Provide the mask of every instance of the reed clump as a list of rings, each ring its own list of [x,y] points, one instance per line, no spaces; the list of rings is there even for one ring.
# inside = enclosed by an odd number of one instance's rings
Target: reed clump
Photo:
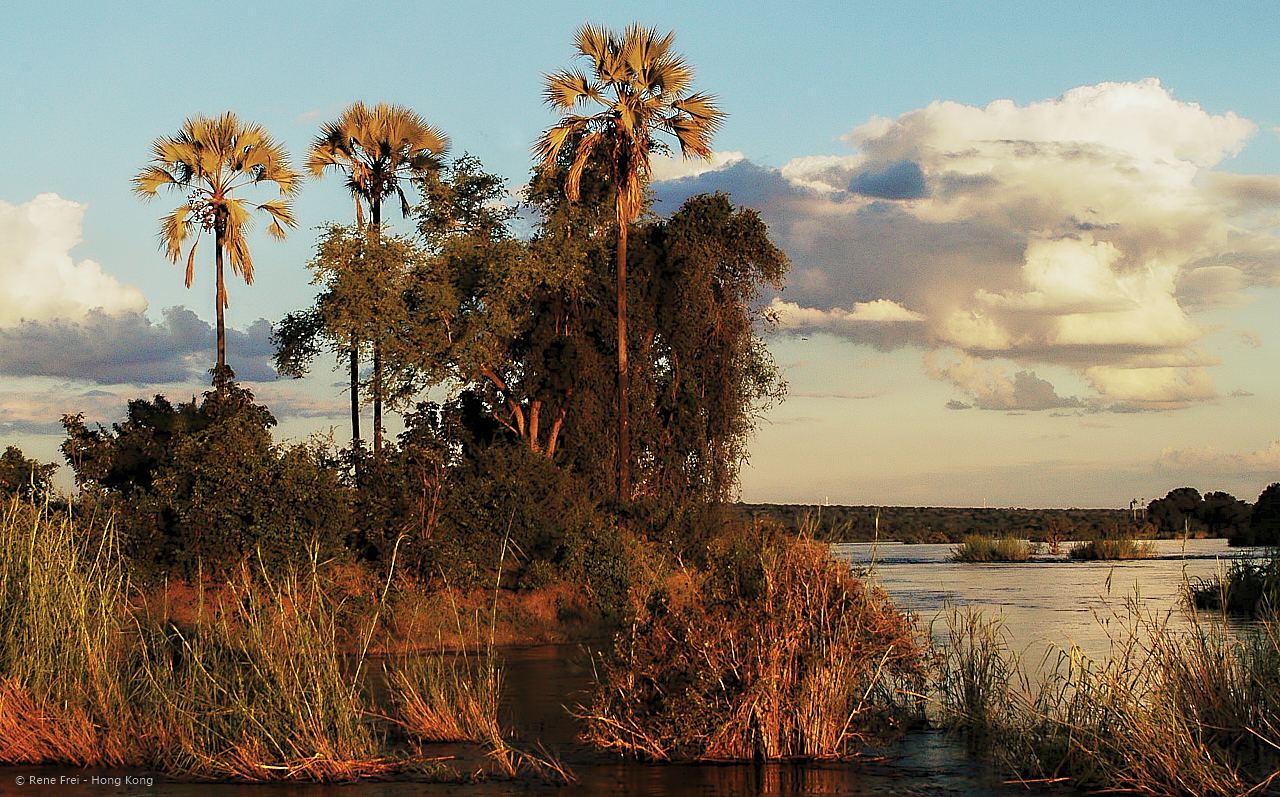
[[[999,633],[999,626],[972,616],[954,616],[939,695],[942,722],[977,742],[973,746],[998,758],[1019,780],[1046,782],[1068,781],[1080,788],[1152,795],[1238,795],[1264,792],[1280,772],[1280,640],[1273,625],[1264,624],[1230,634],[1224,626],[1193,617],[1189,630],[1173,630],[1166,620],[1137,615],[1133,607],[1127,637],[1113,640],[1111,657],[1099,664],[1072,647],[1043,662],[1035,688]],[[976,657],[983,666],[969,666]]]
[[[962,542],[954,549],[950,557],[951,561],[970,563],[1009,562],[1026,562],[1038,553],[1038,547],[1035,543],[1010,537],[992,537],[977,535],[970,535],[963,538]]]
[[[1234,614],[1269,618],[1274,619],[1280,615],[1280,553],[1272,553],[1270,557],[1242,559],[1232,561],[1223,574],[1211,578],[1194,580],[1188,586],[1189,601],[1198,609],[1222,610]]]
[[[854,576],[847,566],[832,560],[826,546],[799,539],[769,543],[745,536],[716,542],[706,568],[675,570],[648,598],[616,640],[614,650],[600,662],[594,699],[580,714],[586,723],[585,738],[599,747],[623,751],[651,759],[735,760],[837,757],[860,753],[867,745],[884,743],[922,715],[918,697],[926,677],[927,651],[911,616],[898,611],[884,592]]]
[[[1095,539],[1072,546],[1069,552],[1070,558],[1078,560],[1126,560],[1152,557],[1155,553],[1154,543],[1148,540],[1137,540],[1126,537]]]
[[[343,657],[337,618],[341,614],[316,571],[275,578],[262,571],[244,574],[208,601],[202,588],[196,596],[196,621],[180,626],[131,603],[131,580],[110,523],[89,529],[17,501],[0,511],[0,764],[56,763],[104,767],[135,766],[189,777],[252,780],[346,780],[415,768],[421,763],[395,744],[396,737],[472,739],[488,746],[502,773],[512,776],[527,758],[539,773],[565,777],[552,762],[517,755],[506,746],[497,721],[501,671],[491,657],[481,667],[422,664],[390,674],[396,716],[378,718],[365,685],[365,656]],[[454,723],[452,733],[438,730],[445,721]]]

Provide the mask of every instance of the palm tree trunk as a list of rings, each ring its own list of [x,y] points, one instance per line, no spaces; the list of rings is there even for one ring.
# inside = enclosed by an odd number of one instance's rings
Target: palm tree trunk
[[[351,408],[352,436],[353,448],[357,447],[361,440],[360,427],[359,382],[359,365],[358,338],[353,331],[350,342],[350,386]]]
[[[630,501],[631,496],[629,421],[629,382],[627,358],[627,283],[626,270],[627,248],[627,223],[620,216],[617,249],[618,305],[618,408],[619,416],[618,439],[618,474],[619,496],[622,501]]]
[[[373,343],[373,429],[374,441],[373,448],[375,454],[380,453],[382,449],[383,439],[382,416],[382,400],[383,396],[381,347],[379,339],[375,336]],[[380,234],[381,200],[375,196],[371,207],[372,223],[371,238],[374,243],[378,243]]]
[[[220,219],[216,228],[215,237],[216,289],[216,337],[217,353],[216,372],[221,373],[226,365],[226,343],[224,309],[227,303],[224,275],[223,251],[224,235],[223,226]]]
[[[373,351],[374,410],[373,421],[373,434],[374,438],[373,449],[375,454],[381,452],[383,444],[382,409],[382,384],[383,372],[380,345],[375,341]]]

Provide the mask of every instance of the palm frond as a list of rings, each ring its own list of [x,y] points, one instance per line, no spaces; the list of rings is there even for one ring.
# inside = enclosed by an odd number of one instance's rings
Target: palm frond
[[[199,243],[198,239],[193,242],[189,252],[186,266],[185,279],[185,285],[188,289],[192,286],[194,279],[194,264],[195,254]]]
[[[160,219],[160,247],[171,262],[177,263],[181,256],[182,245],[190,231],[191,223],[188,217],[191,211],[189,206],[183,205],[178,207],[171,213]]]
[[[544,74],[544,100],[562,113],[561,121],[541,135],[533,148],[543,167],[552,167],[566,147],[574,147],[572,162],[566,177],[566,193],[572,200],[578,197],[581,176],[589,159],[600,158],[617,184],[617,205],[621,214],[636,214],[643,206],[645,189],[650,177],[650,152],[666,146],[653,137],[659,130],[673,135],[685,156],[710,157],[711,139],[725,117],[711,94],[690,94],[695,70],[673,49],[674,33],[659,34],[658,29],[629,24],[620,37],[607,27],[585,24],[578,30],[575,41],[579,54],[592,60],[594,77],[573,69]],[[596,116],[572,113],[581,104],[594,103],[602,107]],[[618,220],[625,224],[633,215]]]
[[[580,102],[591,100],[603,102],[600,87],[579,70],[565,70],[551,74],[543,74],[546,85],[544,92],[544,102],[558,109],[571,109]]]
[[[170,171],[158,165],[153,165],[145,168],[133,180],[134,185],[133,192],[146,199],[150,199],[154,197],[162,185],[178,185],[178,181]]]
[[[612,33],[605,27],[588,24],[583,25],[578,31],[575,37],[575,45],[580,54],[592,59],[598,64],[602,58],[606,57],[611,46],[613,38]]]

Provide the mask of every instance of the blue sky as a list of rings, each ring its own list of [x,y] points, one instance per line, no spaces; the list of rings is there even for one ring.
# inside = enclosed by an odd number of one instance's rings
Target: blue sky
[[[541,74],[570,64],[572,33],[586,21],[621,27],[633,20],[677,32],[677,45],[730,115],[715,142],[722,168],[655,186],[667,210],[692,190],[725,190],[760,209],[797,269],[778,306],[787,328],[769,340],[792,394],[762,420],[741,486],[744,500],[875,504],[1123,506],[1185,484],[1251,499],[1280,474],[1280,378],[1274,376],[1280,329],[1278,214],[1280,19],[1271,3],[1124,3],[879,3],[806,5],[649,3],[642,9],[590,5],[386,3],[354,12],[349,5],[289,3],[54,3],[0,11],[5,78],[0,86],[0,437],[46,460],[56,459],[58,416],[72,410],[109,423],[132,397],[200,391],[212,311],[207,262],[191,291],[156,248],[155,221],[177,198],[141,203],[128,190],[155,137],[175,132],[187,116],[229,110],[267,126],[299,160],[319,125],[356,99],[409,105],[517,188],[529,173],[529,145],[555,118],[540,102]],[[293,437],[343,425],[340,375],[324,371],[302,384],[269,379],[264,325],[310,303],[308,260],[317,224],[349,218],[351,201],[334,179],[306,184],[296,206],[301,225],[283,245],[255,235],[256,284],[231,284],[232,356]]]

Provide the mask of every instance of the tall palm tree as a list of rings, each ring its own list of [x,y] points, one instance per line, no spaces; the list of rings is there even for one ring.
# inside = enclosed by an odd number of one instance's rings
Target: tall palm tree
[[[545,170],[554,168],[566,147],[573,153],[566,179],[566,193],[571,202],[578,199],[581,176],[590,162],[600,163],[615,188],[615,213],[618,230],[616,257],[618,305],[618,478],[620,498],[630,500],[629,384],[627,362],[626,266],[628,226],[643,208],[651,171],[650,152],[671,149],[657,134],[666,133],[675,137],[683,156],[707,159],[711,154],[711,138],[725,117],[712,94],[690,93],[694,72],[681,55],[672,52],[673,32],[662,36],[633,22],[620,37],[611,29],[584,24],[576,35],[577,56],[590,60],[591,76],[573,68],[546,75],[545,99],[563,118],[540,137],[534,148]],[[600,106],[595,114],[579,113],[579,104]]]
[[[324,124],[309,151],[306,165],[312,176],[321,177],[327,169],[338,169],[347,175],[347,185],[355,200],[358,227],[365,227],[364,206],[368,206],[372,224],[368,233],[375,240],[380,230],[382,201],[394,194],[400,198],[402,215],[409,215],[410,205],[400,184],[400,180],[439,166],[439,159],[448,149],[449,141],[442,131],[428,124],[413,111],[402,106],[381,103],[371,108],[358,100],[346,108],[335,121]],[[374,365],[374,451],[382,449],[382,373],[381,348],[375,340],[373,349]],[[359,400],[358,396],[359,342],[353,332],[350,347],[351,391],[353,440],[359,442]]]
[[[186,287],[191,288],[194,274],[194,257],[202,231],[214,235],[216,278],[217,374],[226,370],[224,309],[229,306],[224,279],[224,255],[247,285],[253,282],[253,264],[245,238],[253,209],[267,213],[272,219],[267,231],[280,241],[286,237],[285,227],[297,227],[289,199],[297,193],[303,176],[291,167],[286,151],[257,123],[244,123],[231,111],[213,119],[200,115],[187,119],[177,135],[158,138],[152,145],[153,159],[133,180],[135,193],[147,200],[155,197],[163,186],[186,194],[187,201],[159,220],[161,247],[172,262],[179,262],[184,244],[194,234],[186,263]],[[257,204],[247,202],[234,195],[237,188],[274,182],[280,198]]]

